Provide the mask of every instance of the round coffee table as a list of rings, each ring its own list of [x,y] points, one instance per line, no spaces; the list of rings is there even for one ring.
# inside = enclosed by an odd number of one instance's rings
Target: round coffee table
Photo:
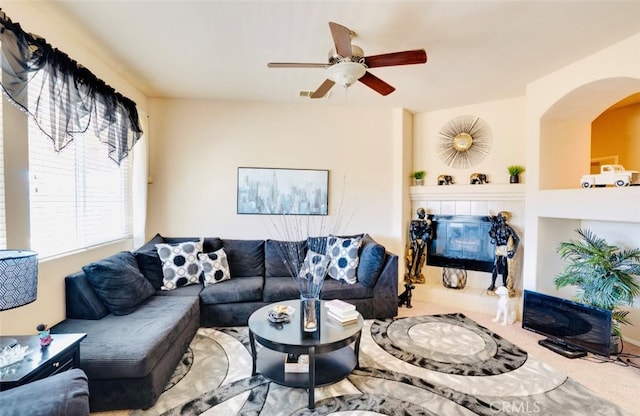
[[[314,387],[333,383],[346,377],[359,366],[358,358],[363,319],[360,314],[356,322],[344,325],[328,317],[324,301],[321,301],[319,333],[314,336],[304,332],[301,323],[301,305],[299,300],[288,300],[261,307],[251,315],[248,322],[253,365],[252,376],[259,372],[276,383],[291,387],[308,388],[308,409],[315,408]],[[285,372],[285,361],[287,354],[309,354],[308,372]],[[268,313],[275,304],[290,306],[295,310],[289,323],[273,323],[268,320]],[[255,345],[256,341],[264,347],[258,353]]]

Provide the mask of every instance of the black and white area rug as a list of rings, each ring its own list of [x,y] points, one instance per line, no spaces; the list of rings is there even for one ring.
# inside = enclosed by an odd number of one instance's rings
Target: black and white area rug
[[[252,367],[247,328],[200,328],[165,391],[152,409],[131,411],[131,416],[152,415],[259,415],[263,416],[286,415],[488,415],[628,415],[621,408],[596,396],[589,390],[504,339],[461,314],[449,314],[403,318],[385,321],[365,320],[360,349],[360,368],[345,379],[332,385],[315,388],[316,409],[307,410],[307,390],[285,387],[271,382],[261,375],[251,376]]]

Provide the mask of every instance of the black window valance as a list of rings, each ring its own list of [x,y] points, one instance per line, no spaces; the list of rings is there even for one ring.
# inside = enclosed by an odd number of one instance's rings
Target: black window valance
[[[44,38],[23,31],[18,23],[13,23],[0,9],[0,29],[2,77],[0,83],[6,96],[34,119],[42,132],[52,139],[55,151],[60,151],[80,133],[91,131],[103,142],[107,144],[109,157],[119,164],[123,160],[142,134],[135,102],[122,95],[64,53],[48,44]]]

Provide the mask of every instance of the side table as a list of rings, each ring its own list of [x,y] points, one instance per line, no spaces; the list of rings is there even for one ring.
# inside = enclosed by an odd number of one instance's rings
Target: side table
[[[54,334],[52,343],[44,348],[40,347],[39,335],[13,336],[21,346],[29,346],[29,351],[23,360],[6,367],[0,369],[0,391],[6,390],[74,368],[78,368],[80,363],[80,342],[87,336],[83,333],[77,334]]]

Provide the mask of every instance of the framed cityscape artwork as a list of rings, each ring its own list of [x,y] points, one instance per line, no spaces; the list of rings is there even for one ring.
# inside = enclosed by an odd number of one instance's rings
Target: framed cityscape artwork
[[[296,215],[328,215],[328,184],[329,170],[274,168],[239,167],[237,185],[237,214]]]

